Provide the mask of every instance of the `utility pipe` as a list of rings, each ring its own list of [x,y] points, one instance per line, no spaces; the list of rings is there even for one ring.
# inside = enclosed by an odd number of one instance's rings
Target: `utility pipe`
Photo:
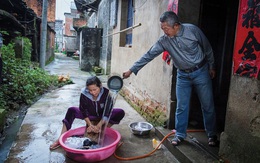
[[[48,0],[43,0],[42,9],[41,31],[41,35],[40,50],[40,68],[44,69],[45,67],[46,53],[47,31],[47,14],[48,4]]]

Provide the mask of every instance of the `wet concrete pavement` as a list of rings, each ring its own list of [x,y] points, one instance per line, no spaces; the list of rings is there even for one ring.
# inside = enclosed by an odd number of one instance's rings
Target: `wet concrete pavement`
[[[93,74],[79,70],[79,62],[62,54],[56,54],[55,61],[46,66],[46,70],[52,74],[64,75],[69,74],[74,83],[52,91],[47,93],[27,110],[27,113],[23,121],[15,141],[12,146],[8,157],[5,162],[10,163],[20,162],[25,163],[36,163],[40,162],[43,163],[47,162],[56,163],[73,163],[76,162],[66,157],[66,153],[63,148],[59,148],[53,151],[49,151],[49,146],[59,137],[62,125],[62,120],[64,117],[68,107],[73,106],[78,106],[81,88],[85,86],[85,82],[88,77],[95,74]],[[148,136],[141,137],[132,134],[128,126],[131,122],[140,121],[146,121],[120,96],[117,97],[116,103],[114,107],[119,107],[124,109],[126,114],[124,118],[119,125],[114,125],[112,128],[116,129],[120,133],[122,137],[121,141],[123,144],[116,152],[118,156],[125,157],[130,157],[143,155],[153,151],[152,142],[152,138],[157,138],[155,134],[155,129],[152,130]],[[99,162],[110,163],[118,163],[125,162],[138,163],[149,162],[153,163],[157,162],[164,163],[171,163],[178,162],[168,149],[163,146],[160,150],[158,150],[152,155],[146,158],[129,161],[125,161],[117,159],[113,155],[107,159]],[[80,127],[85,125],[85,121],[76,119],[73,124],[72,128]],[[98,76],[106,87],[107,76]]]

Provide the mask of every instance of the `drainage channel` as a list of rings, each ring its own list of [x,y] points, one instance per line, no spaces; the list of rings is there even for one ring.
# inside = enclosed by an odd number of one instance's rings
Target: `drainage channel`
[[[4,162],[7,158],[7,156],[8,156],[13,143],[16,138],[18,132],[21,126],[23,120],[26,114],[26,109],[21,109],[19,112],[18,118],[7,128],[6,128],[4,132],[5,136],[5,138],[0,146],[0,162]]]

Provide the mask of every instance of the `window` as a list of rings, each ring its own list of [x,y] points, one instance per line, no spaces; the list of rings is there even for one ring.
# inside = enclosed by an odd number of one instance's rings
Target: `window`
[[[134,9],[134,0],[122,0],[121,11],[121,20],[120,25],[121,29],[119,30],[123,30],[127,28],[132,27],[134,22],[133,20],[134,14],[133,15]],[[120,46],[123,47],[131,47],[132,45],[132,29],[120,33]]]
[[[134,17],[133,10],[133,0],[128,0],[128,4],[127,17],[127,23],[126,28],[132,27],[133,25],[133,15]],[[126,34],[126,46],[132,46],[132,29],[131,29],[127,31]]]

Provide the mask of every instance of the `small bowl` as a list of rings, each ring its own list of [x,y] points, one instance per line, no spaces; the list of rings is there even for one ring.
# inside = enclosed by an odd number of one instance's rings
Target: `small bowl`
[[[136,135],[148,135],[153,128],[153,125],[147,122],[134,122],[129,125],[129,126],[131,130],[132,133]]]

